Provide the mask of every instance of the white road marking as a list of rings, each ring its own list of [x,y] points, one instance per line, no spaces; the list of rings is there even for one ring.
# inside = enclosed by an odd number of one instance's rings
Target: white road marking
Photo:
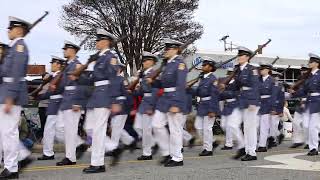
[[[292,154],[284,154],[267,156],[263,159],[270,161],[281,163],[281,165],[268,165],[254,166],[250,166],[253,167],[266,168],[285,169],[295,170],[312,171],[320,171],[320,161],[318,162],[314,162],[306,160],[299,159],[295,158],[295,157],[303,155],[307,155],[304,153],[296,153]]]

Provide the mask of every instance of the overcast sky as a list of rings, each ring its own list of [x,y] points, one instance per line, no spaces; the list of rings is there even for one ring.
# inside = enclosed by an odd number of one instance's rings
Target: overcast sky
[[[233,43],[245,46],[254,50],[258,44],[264,43],[269,38],[273,39],[271,43],[264,51],[264,55],[269,56],[292,57],[307,58],[307,54],[310,52],[320,53],[320,13],[319,8],[320,2],[317,0],[307,0],[303,1],[299,0],[200,0],[200,5],[195,15],[195,19],[201,23],[204,27],[204,33],[201,39],[196,42],[197,48],[201,50],[223,51],[223,43],[219,41],[221,37],[228,34]],[[69,0],[2,0],[0,8],[0,41],[8,43],[7,32],[8,20],[8,16],[14,16],[22,18],[30,22],[34,21],[43,14],[45,10],[50,12],[49,16],[35,28],[31,32],[26,39],[30,52],[30,63],[47,64],[50,59],[50,55],[62,56],[61,48],[65,39],[73,41],[76,39],[59,27],[58,22],[61,12],[61,6],[71,1]],[[80,59],[85,60],[89,52],[80,51]]]

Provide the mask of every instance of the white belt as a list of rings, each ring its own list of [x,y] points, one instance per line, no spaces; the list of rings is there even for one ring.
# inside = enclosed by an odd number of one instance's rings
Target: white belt
[[[310,96],[320,96],[320,93],[309,93]]]
[[[241,89],[241,90],[246,91],[247,90],[251,90],[252,88],[251,87],[247,87],[243,86]]]
[[[176,87],[172,87],[170,88],[164,88],[164,92],[167,92],[165,93],[170,92],[175,92],[176,91]]]
[[[262,99],[269,98],[272,96],[270,95],[262,95],[261,97]]]
[[[199,100],[203,101],[206,101],[211,100],[211,97],[204,97]]]
[[[14,78],[12,77],[4,77],[2,78],[3,82],[11,83],[14,82]],[[25,81],[25,78],[23,77],[18,80],[20,81]]]
[[[233,102],[237,100],[234,98],[232,99],[227,99],[224,101],[229,102]]]
[[[308,99],[306,98],[302,98],[301,101],[306,101]]]
[[[152,95],[152,93],[144,93],[144,97],[151,97]]]
[[[54,95],[50,96],[50,99],[59,99],[63,98],[63,96],[59,94],[60,95]]]
[[[94,82],[94,86],[98,86],[109,85],[110,83],[110,81],[108,80],[101,80],[103,81],[98,81]]]
[[[120,96],[115,99],[117,100],[126,100],[126,97],[124,96]]]
[[[66,86],[65,89],[66,91],[75,90],[76,88],[76,86]]]

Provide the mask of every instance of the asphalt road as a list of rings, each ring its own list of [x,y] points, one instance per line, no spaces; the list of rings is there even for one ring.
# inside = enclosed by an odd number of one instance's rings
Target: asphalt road
[[[82,168],[87,167],[90,160],[90,152],[86,153],[84,157],[74,166],[64,167],[56,167],[55,163],[63,157],[62,153],[56,154],[56,160],[52,161],[35,161],[20,175],[20,179],[45,180],[43,179],[54,180],[103,180],[109,179],[116,180],[210,180],[299,180],[320,180],[320,156],[308,157],[303,154],[299,154],[295,159],[289,160],[288,155],[298,153],[305,153],[307,150],[299,149],[289,149],[290,142],[287,141],[279,147],[274,148],[265,153],[258,153],[258,161],[244,162],[229,159],[235,152],[235,150],[229,151],[222,151],[218,148],[212,157],[197,157],[202,147],[196,147],[192,149],[185,149],[184,156],[185,158],[183,167],[179,167],[169,168],[158,165],[158,160],[159,156],[155,156],[153,161],[135,161],[136,157],[140,155],[141,150],[138,150],[133,153],[125,152],[119,165],[115,167],[107,166],[107,172],[98,174],[87,175],[82,173]],[[275,159],[281,161],[288,161],[289,165],[264,159]],[[253,167],[256,166],[264,166],[267,165],[279,165],[272,168],[268,167]],[[106,157],[106,164],[108,164],[110,159]],[[40,154],[32,154],[36,158]],[[272,155],[280,155],[275,157]]]

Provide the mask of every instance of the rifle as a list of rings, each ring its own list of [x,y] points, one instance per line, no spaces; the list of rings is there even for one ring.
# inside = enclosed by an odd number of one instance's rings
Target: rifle
[[[78,77],[88,68],[89,64],[95,61],[99,58],[99,55],[100,51],[99,51],[94,54],[90,55],[86,63],[79,68],[77,69],[75,69],[75,71],[71,73],[73,75]],[[128,37],[128,35],[127,35],[120,37],[120,38],[113,42],[113,44],[116,44],[124,39]],[[116,53],[117,51],[119,58],[122,57],[119,51],[117,49]]]
[[[53,78],[52,74],[51,76],[50,74],[48,78],[44,78],[42,83],[40,84],[38,88],[37,88],[29,94],[29,96],[36,97],[41,90],[42,90],[44,86],[50,82]]]
[[[2,64],[5,57],[9,48],[8,45],[4,45],[3,43],[2,47],[2,51],[0,53],[0,64]]]
[[[67,66],[67,64],[65,64],[62,68],[59,74],[54,77],[50,83],[50,90],[53,91],[55,90],[58,84],[60,84],[61,78],[62,80],[63,73],[65,69]],[[85,44],[85,43],[89,38],[90,36],[89,35],[87,36],[81,41],[79,45],[80,47]]]
[[[290,89],[295,90],[299,89],[301,85],[303,85],[306,79],[308,79],[311,74],[312,69],[310,67],[307,72],[302,74],[298,80],[290,87]]]
[[[45,18],[49,13],[48,11],[45,11],[45,14],[38,19],[32,24],[31,25],[29,28],[28,34],[32,28],[33,28]]]
[[[163,59],[163,60],[160,67],[154,71],[153,75],[151,75],[150,79],[153,81],[154,80],[160,75],[167,63],[167,59]],[[190,39],[185,43],[181,46],[180,47],[180,51],[183,52],[188,46],[194,42],[197,38],[194,37]],[[191,71],[194,67],[192,69],[188,69]]]
[[[230,81],[238,74],[240,70],[240,66],[237,66],[233,72],[233,73],[228,76],[225,81],[220,84],[225,85],[229,84]],[[271,42],[271,40],[270,38],[267,42],[257,48],[249,58],[248,62],[249,61],[260,51],[265,47]]]
[[[271,64],[272,65],[274,65],[280,58],[277,56],[273,61]]]

